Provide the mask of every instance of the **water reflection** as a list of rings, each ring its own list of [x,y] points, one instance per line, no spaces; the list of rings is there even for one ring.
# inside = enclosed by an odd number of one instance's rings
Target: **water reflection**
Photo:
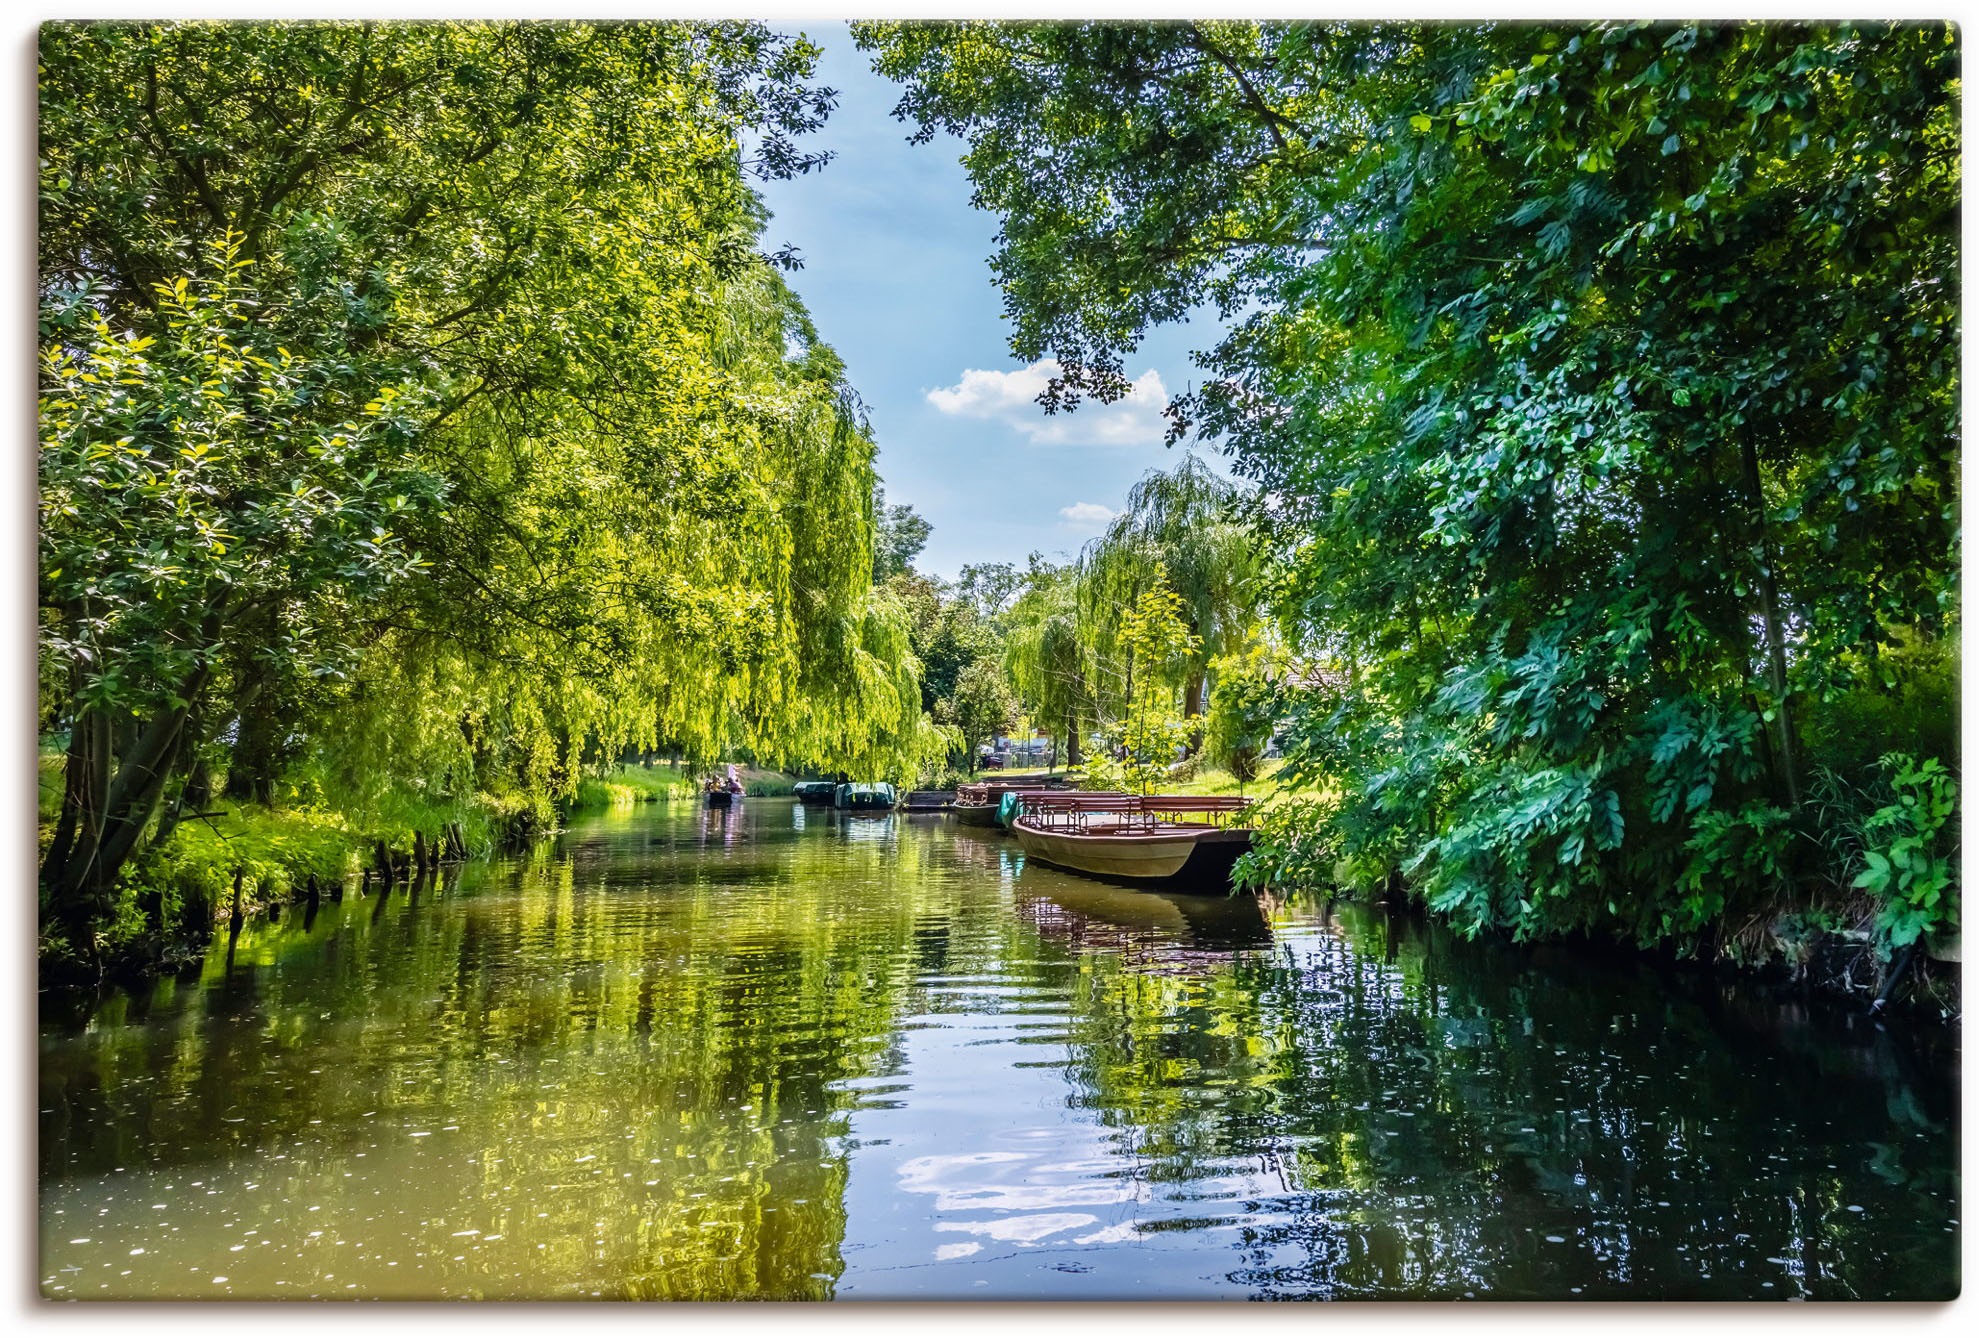
[[[49,1296],[862,1297],[1943,1296],[1957,1284],[1956,1060],[1879,1028],[1629,964],[1460,943],[1403,918],[1133,892],[1025,863],[1007,837],[934,819],[854,816],[758,798],[731,810],[649,809],[597,819],[531,858],[251,924],[193,975],[44,1024],[41,1067],[42,1281]]]

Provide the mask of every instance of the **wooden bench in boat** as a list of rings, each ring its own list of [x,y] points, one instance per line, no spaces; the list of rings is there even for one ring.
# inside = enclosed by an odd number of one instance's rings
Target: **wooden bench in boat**
[[[1043,830],[1087,834],[1136,832],[1176,826],[1223,827],[1235,815],[1250,807],[1253,801],[1239,796],[1130,795],[1074,792],[1022,795],[1022,815]]]

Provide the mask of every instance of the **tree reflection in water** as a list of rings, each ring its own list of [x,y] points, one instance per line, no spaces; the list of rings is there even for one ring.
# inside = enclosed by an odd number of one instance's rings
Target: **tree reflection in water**
[[[755,799],[732,811],[652,810],[589,820],[553,848],[371,904],[355,898],[245,929],[193,976],[43,1023],[41,1144],[43,1286],[52,1296],[824,1297],[834,1295],[1712,1297],[1945,1295],[1957,1286],[1955,1062],[1863,1022],[1628,963],[1462,942],[1375,909],[1297,907],[1141,893],[1029,866],[1006,837],[920,817],[859,818]]]

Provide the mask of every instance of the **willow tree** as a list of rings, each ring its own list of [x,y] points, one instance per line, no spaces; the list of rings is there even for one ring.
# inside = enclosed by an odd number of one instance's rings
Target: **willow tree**
[[[1096,723],[1092,685],[1095,675],[1094,658],[1083,632],[1077,566],[1052,566],[1034,559],[1022,591],[1005,614],[1004,663],[1014,686],[1035,719],[1045,722],[1048,732],[1065,734],[1067,764],[1077,768],[1083,761],[1083,730]]]
[[[1183,675],[1185,716],[1202,715],[1210,665],[1216,658],[1239,648],[1258,618],[1260,553],[1255,535],[1242,515],[1246,490],[1213,471],[1201,458],[1189,453],[1170,471],[1151,470],[1129,491],[1126,508],[1082,554],[1080,586],[1088,635],[1103,654],[1116,657],[1121,645],[1121,620],[1142,594],[1160,584],[1181,598],[1182,617],[1196,644]],[[1131,680],[1123,677],[1120,690],[1132,696]],[[1191,735],[1191,751],[1200,746],[1200,731]]]
[[[50,721],[70,726],[69,792],[43,883],[53,911],[76,927],[99,915],[121,863],[153,832],[152,813],[198,795],[197,761],[213,753],[257,796],[299,757],[367,803],[395,786],[467,802],[478,790],[512,791],[535,803],[570,789],[586,752],[664,736],[706,756],[740,743],[772,758],[909,759],[928,744],[896,610],[871,595],[873,444],[841,366],[774,269],[750,175],[787,176],[819,164],[793,138],[820,123],[833,95],[806,82],[816,49],[750,24],[169,24],[49,25],[42,38],[43,614]]]

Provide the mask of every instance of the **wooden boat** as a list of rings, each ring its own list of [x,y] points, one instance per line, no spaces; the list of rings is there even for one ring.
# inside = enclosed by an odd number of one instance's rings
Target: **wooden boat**
[[[730,808],[737,802],[740,797],[738,793],[724,788],[712,788],[705,791],[705,805],[709,808]]]
[[[961,823],[974,826],[995,827],[1006,825],[1000,817],[1007,795],[1041,795],[1065,792],[1062,786],[1039,785],[1031,781],[1020,782],[984,781],[965,784],[958,788],[952,809]]]
[[[835,808],[849,812],[890,812],[896,801],[895,787],[885,782],[840,784],[836,789],[834,800]]]
[[[1250,847],[1252,830],[1227,824],[1230,817],[1250,804],[1247,800],[1229,796],[1126,796],[1060,794],[1025,797],[1011,829],[1028,857],[1073,872],[1140,885],[1201,892],[1228,893],[1232,866]]]
[[[798,781],[793,787],[793,794],[801,803],[831,805],[834,801],[839,782],[826,780]]]

